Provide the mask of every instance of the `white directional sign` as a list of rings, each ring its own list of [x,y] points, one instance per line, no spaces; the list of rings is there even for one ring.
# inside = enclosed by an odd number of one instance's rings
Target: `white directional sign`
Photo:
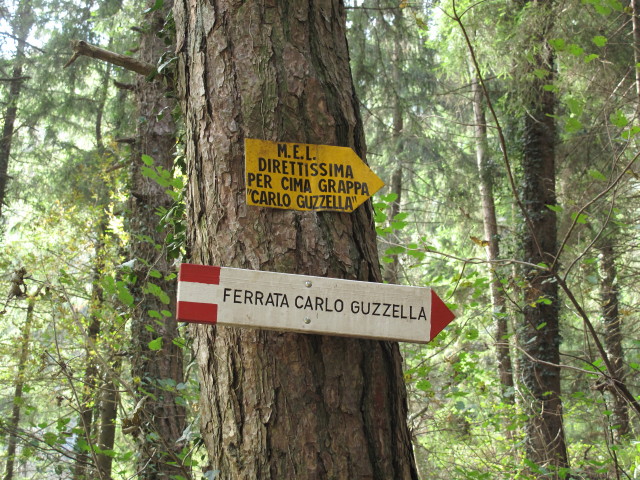
[[[182,264],[179,273],[177,313],[178,320],[187,322],[228,325],[289,331],[424,343],[430,342],[455,316],[431,288],[393,285],[319,277],[187,264]]]

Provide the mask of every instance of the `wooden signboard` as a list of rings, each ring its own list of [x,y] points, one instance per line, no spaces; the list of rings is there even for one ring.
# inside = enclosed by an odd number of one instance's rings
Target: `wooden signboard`
[[[237,326],[299,332],[423,343],[430,342],[455,316],[431,288],[393,285],[328,278],[186,264],[182,264],[179,273],[177,313],[178,321]]]
[[[245,139],[245,164],[246,200],[248,205],[305,211],[325,211],[352,212],[381,188],[384,184],[358,156],[351,148],[334,146],[277,142],[253,139]]]

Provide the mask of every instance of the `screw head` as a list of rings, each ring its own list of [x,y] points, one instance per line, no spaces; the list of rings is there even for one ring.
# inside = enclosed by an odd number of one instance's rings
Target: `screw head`
[[[311,322],[311,321],[310,317],[305,317],[304,319],[304,323],[306,324],[310,324]]]
[[[308,289],[309,288],[312,286],[312,282],[310,281],[305,281],[305,285]]]

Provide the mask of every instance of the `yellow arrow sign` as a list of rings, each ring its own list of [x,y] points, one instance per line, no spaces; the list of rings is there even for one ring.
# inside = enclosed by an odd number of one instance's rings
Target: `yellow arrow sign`
[[[306,211],[329,211],[352,212],[381,188],[384,184],[356,154],[350,147],[278,142],[254,139],[245,139],[245,172],[247,205]]]

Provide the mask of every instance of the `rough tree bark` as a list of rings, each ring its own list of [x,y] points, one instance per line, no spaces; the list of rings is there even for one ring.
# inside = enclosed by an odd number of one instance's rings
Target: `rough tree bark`
[[[167,232],[159,228],[157,210],[171,207],[173,201],[162,186],[142,173],[144,165],[140,157],[144,154],[153,158],[155,166],[170,172],[173,166],[176,141],[176,126],[172,116],[175,103],[161,82],[151,82],[138,75],[135,91],[138,123],[137,140],[130,171],[130,211],[127,221],[127,228],[132,238],[130,249],[131,258],[136,260],[135,269],[137,280],[132,292],[135,298],[135,307],[132,317],[132,339],[137,351],[132,358],[132,376],[136,379],[137,401],[146,397],[139,415],[141,422],[138,434],[139,460],[138,478],[146,480],[164,479],[179,475],[189,479],[190,473],[178,456],[184,446],[177,443],[185,428],[185,407],[177,403],[179,394],[174,387],[183,382],[183,351],[173,342],[178,335],[175,317],[175,281],[170,278],[173,269],[162,246]],[[141,37],[139,60],[146,64],[156,64],[168,48],[158,34],[164,25],[165,16],[172,6],[170,1],[165,0],[163,8],[149,13],[146,18],[147,26]],[[161,349],[151,350],[149,343],[162,337]],[[155,317],[150,316],[149,311],[156,312]],[[167,296],[158,295],[158,289]]]
[[[351,78],[345,32],[345,9],[339,0],[239,3],[227,1],[177,0],[174,7],[177,36],[179,92],[186,125],[186,151],[188,162],[188,249],[192,263],[363,280],[375,282],[381,281],[370,202],[350,214],[301,212],[247,206],[245,201],[243,139],[250,138],[350,146],[364,159],[364,137]],[[406,421],[406,399],[398,344],[354,339],[196,325],[192,330],[201,379],[201,429],[213,469],[221,469],[221,478],[246,479],[417,479]]]
[[[564,468],[568,467],[567,451],[563,426],[559,356],[561,339],[559,328],[560,303],[557,283],[554,278],[557,267],[556,257],[557,247],[557,214],[546,205],[556,205],[555,172],[555,156],[556,126],[553,118],[556,100],[554,93],[544,89],[544,85],[554,81],[554,54],[547,42],[550,20],[541,24],[534,40],[540,48],[534,55],[530,68],[548,72],[547,78],[537,79],[522,94],[527,99],[525,103],[522,169],[523,184],[522,191],[522,201],[525,211],[525,225],[523,235],[523,260],[533,266],[526,269],[525,274],[527,285],[525,290],[524,317],[518,332],[520,344],[526,355],[520,364],[521,368],[519,373],[528,393],[524,399],[528,412],[525,443],[527,457],[537,465]],[[535,2],[537,10],[550,9],[551,0]],[[534,267],[544,263],[548,268]],[[544,18],[550,18],[551,14],[548,10]]]

